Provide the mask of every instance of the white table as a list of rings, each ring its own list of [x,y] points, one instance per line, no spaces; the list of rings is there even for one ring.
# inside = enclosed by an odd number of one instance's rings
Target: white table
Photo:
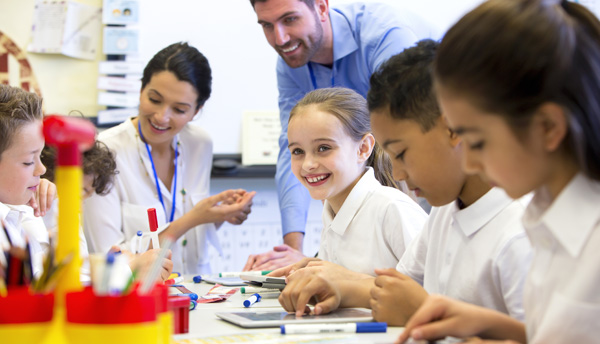
[[[399,327],[388,327],[387,333],[334,334],[310,335],[280,335],[280,328],[274,328],[246,329],[233,324],[226,322],[215,316],[215,312],[255,312],[261,310],[283,310],[276,298],[268,298],[264,297],[260,302],[256,303],[250,308],[245,308],[242,303],[249,295],[242,294],[238,291],[227,300],[215,303],[202,304],[198,304],[195,310],[190,311],[189,322],[189,333],[174,336],[175,340],[195,338],[217,337],[221,336],[251,334],[267,334],[280,336],[281,341],[298,339],[299,342],[318,336],[322,338],[325,336],[332,339],[337,338],[339,343],[392,343],[397,339],[403,328]],[[194,284],[188,276],[182,284],[192,291],[198,294],[199,297],[206,294],[214,285],[205,283]]]

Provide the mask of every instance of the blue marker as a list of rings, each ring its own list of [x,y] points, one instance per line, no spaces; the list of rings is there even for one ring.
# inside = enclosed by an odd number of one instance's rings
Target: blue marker
[[[108,295],[109,291],[110,280],[112,272],[112,268],[115,260],[115,253],[109,252],[106,257],[106,262],[104,267],[103,276],[100,284],[98,290],[96,290],[97,295]]]
[[[137,234],[136,239],[136,246],[135,251],[134,253],[138,254],[142,253],[142,236],[143,234],[141,230],[138,230],[136,234]]]
[[[198,295],[195,293],[180,293],[176,295],[179,296],[186,296],[190,298],[190,299],[195,301],[198,300]]]
[[[366,322],[362,323],[334,323],[312,324],[296,324],[280,325],[281,334],[297,334],[320,333],[358,333],[381,332],[387,332],[387,323],[381,322]]]
[[[193,278],[193,282],[196,283],[200,283],[202,280],[202,276],[200,275],[195,276]]]
[[[252,295],[247,299],[243,302],[244,307],[248,308],[249,307],[253,305],[255,303],[260,301],[262,297],[257,293],[256,293]]]

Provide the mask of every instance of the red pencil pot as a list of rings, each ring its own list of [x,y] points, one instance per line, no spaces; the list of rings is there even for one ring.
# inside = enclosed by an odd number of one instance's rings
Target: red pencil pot
[[[54,294],[31,294],[27,287],[9,288],[6,298],[0,296],[0,338],[3,343],[38,343],[42,342],[49,332],[53,316],[54,302]]]
[[[70,343],[93,344],[106,344],[106,338],[110,338],[111,344],[121,343],[128,344],[136,342],[145,343],[163,343],[159,333],[156,309],[156,301],[152,294],[140,295],[135,291],[125,296],[96,296],[91,288],[86,288],[85,291],[66,294],[66,332]]]
[[[189,316],[190,298],[186,296],[169,296],[168,301],[169,309],[172,310],[174,318],[174,334],[188,333],[189,329]]]

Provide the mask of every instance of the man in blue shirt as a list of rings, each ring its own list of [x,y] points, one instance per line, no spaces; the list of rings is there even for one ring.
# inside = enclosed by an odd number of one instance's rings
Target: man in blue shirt
[[[309,194],[292,173],[287,138],[287,129],[290,110],[307,93],[318,88],[337,86],[351,88],[366,97],[370,76],[388,58],[413,45],[417,41],[435,36],[430,26],[413,13],[400,8],[378,3],[351,3],[329,8],[327,0],[250,0],[268,42],[278,52],[277,73],[280,115],[282,131],[279,140],[280,150],[278,158],[276,177],[284,240],[284,245],[276,247],[274,251],[250,256],[244,269],[268,270],[294,263],[302,257],[302,246],[310,198]]]

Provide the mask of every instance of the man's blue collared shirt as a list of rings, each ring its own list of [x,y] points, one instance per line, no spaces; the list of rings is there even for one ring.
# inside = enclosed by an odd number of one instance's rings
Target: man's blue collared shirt
[[[330,9],[330,16],[333,34],[334,63],[331,67],[309,62],[310,66],[306,65],[298,68],[290,68],[280,56],[277,63],[277,73],[280,115],[282,131],[279,141],[280,149],[277,166],[276,181],[278,192],[282,223],[283,236],[291,232],[304,232],[310,199],[309,191],[296,179],[291,170],[291,156],[288,149],[287,132],[289,114],[294,105],[307,93],[315,89],[335,86],[351,88],[366,97],[369,86],[369,77],[381,64],[392,56],[413,45],[419,40],[427,38],[437,39],[435,32],[426,22],[413,13],[399,7],[375,3],[354,3],[340,5]]]

